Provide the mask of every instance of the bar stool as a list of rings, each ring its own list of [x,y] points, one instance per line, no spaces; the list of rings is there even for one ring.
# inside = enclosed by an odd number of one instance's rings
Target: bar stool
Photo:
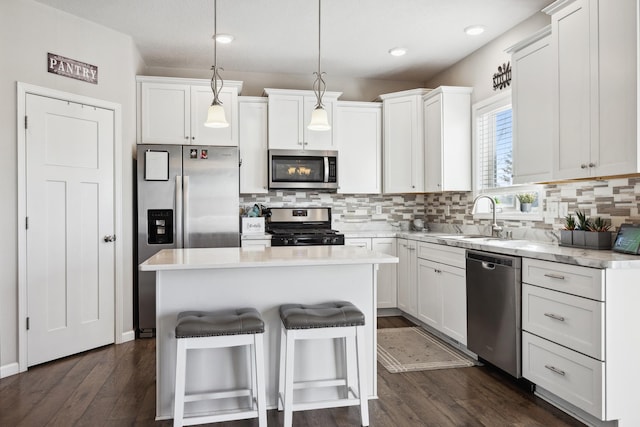
[[[367,375],[366,371],[364,326],[365,322],[364,314],[350,302],[330,302],[322,304],[311,305],[299,304],[288,304],[280,306],[279,311],[282,323],[279,362],[278,409],[284,411],[284,427],[291,427],[293,411],[359,405],[362,425],[369,426]],[[346,376],[342,378],[314,381],[294,382],[295,341],[300,340],[324,339],[343,338],[345,345],[343,354],[346,367]],[[337,387],[344,387],[344,398],[312,402],[294,402],[293,390],[323,387]],[[355,372],[349,361],[349,354],[355,347],[357,366]],[[357,378],[357,394],[353,387],[354,374]]]
[[[241,309],[229,309],[209,312],[197,311],[182,312],[178,315],[175,330],[177,345],[174,405],[174,426],[191,425],[259,417],[259,426],[267,427],[263,336],[264,330],[264,322],[259,313],[253,308],[243,308]],[[230,347],[251,346],[251,385],[247,388],[217,392],[185,394],[187,350]],[[185,402],[241,397],[248,396],[251,402],[250,408],[233,411],[219,411],[212,414],[184,417],[184,406]]]

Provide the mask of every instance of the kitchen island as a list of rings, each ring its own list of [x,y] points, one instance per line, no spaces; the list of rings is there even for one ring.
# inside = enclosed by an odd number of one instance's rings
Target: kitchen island
[[[339,246],[300,246],[296,247],[184,249],[162,250],[141,264],[140,271],[156,271],[156,419],[172,419],[175,363],[175,324],[178,313],[187,310],[213,310],[226,308],[252,306],[260,312],[265,322],[265,352],[267,400],[270,408],[276,407],[278,352],[280,325],[278,307],[285,303],[316,303],[346,300],[356,305],[365,315],[366,342],[369,397],[376,398],[376,272],[378,264],[397,263],[398,258],[357,247]],[[244,348],[220,350],[202,350],[188,358],[187,390],[201,390],[213,386],[217,389],[233,388],[248,381],[244,359]],[[335,364],[335,352],[340,344],[332,341],[301,342],[296,350],[296,378],[311,379],[322,379],[334,376],[344,368]],[[210,402],[198,402],[203,406],[187,407],[185,412],[209,409]],[[232,408],[242,403],[230,400],[227,407]]]

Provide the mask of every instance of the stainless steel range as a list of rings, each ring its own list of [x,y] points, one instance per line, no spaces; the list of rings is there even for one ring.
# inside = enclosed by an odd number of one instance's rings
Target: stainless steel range
[[[266,226],[266,231],[272,235],[271,246],[298,246],[321,245],[344,245],[344,235],[335,230],[331,230],[331,208],[321,207],[315,207],[311,208],[270,208],[270,214]]]

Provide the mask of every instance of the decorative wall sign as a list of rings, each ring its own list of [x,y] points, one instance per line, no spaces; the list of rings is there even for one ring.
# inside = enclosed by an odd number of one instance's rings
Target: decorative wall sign
[[[499,89],[500,90],[510,86],[511,80],[511,69],[510,62],[506,62],[508,63],[501,65],[503,66],[498,66],[498,72],[493,74],[493,87],[494,91]]]
[[[94,65],[89,64],[59,55],[48,53],[47,58],[47,66],[48,72],[96,84],[98,83],[98,67]]]

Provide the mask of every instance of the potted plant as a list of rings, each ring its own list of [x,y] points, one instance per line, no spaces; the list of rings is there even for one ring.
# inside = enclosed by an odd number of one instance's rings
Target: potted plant
[[[573,232],[576,226],[576,222],[573,214],[568,214],[565,218],[565,228],[562,230],[560,230],[560,245],[569,246],[573,245]]]
[[[585,243],[587,248],[596,249],[611,249],[611,233],[609,230],[611,225],[601,218],[598,217],[589,224],[589,232],[585,234]]]
[[[520,203],[520,208],[521,212],[530,212],[531,210],[532,205],[535,201],[537,197],[537,193],[522,193],[516,195]]]
[[[573,245],[582,247],[586,246],[586,234],[589,230],[591,226],[591,223],[585,212],[580,211],[576,209],[575,213],[577,220],[577,224],[576,228],[573,232]]]

